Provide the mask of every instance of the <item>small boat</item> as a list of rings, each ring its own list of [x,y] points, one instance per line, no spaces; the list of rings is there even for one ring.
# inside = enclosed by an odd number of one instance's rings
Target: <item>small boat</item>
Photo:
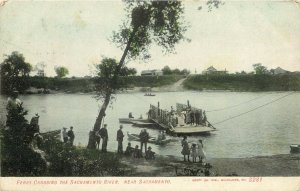
[[[148,143],[150,143],[158,145],[163,145],[168,143],[172,141],[171,139],[157,140],[158,139],[154,137],[150,137],[148,141]],[[140,141],[139,135],[137,134],[135,134],[127,132],[128,139],[134,141]]]
[[[135,122],[149,123],[150,121],[147,119],[142,119],[128,118],[119,118],[119,122],[121,123],[125,123],[132,124]]]
[[[137,122],[132,122],[133,124],[133,126],[140,127],[152,127],[156,125],[155,123],[147,122],[148,123],[144,122],[136,121]]]
[[[290,144],[290,153],[300,153],[300,145],[296,144],[292,144],[291,146]]]
[[[144,94],[144,96],[156,96],[156,95],[151,93],[148,93]]]
[[[45,133],[40,133],[41,136],[45,139],[54,139],[52,138],[59,140],[61,139],[61,130],[52,130],[54,131],[43,132]]]

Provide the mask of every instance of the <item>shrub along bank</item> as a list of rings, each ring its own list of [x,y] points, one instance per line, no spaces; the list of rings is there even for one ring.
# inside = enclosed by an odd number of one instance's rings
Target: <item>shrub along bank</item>
[[[60,78],[44,77],[40,77],[34,76],[36,77],[29,77],[27,80],[28,87],[32,87],[40,89],[40,88],[53,90],[57,90],[71,92],[85,92],[85,93],[94,91],[94,82],[101,83],[101,79],[91,78]],[[167,75],[163,76],[129,76],[120,78],[120,84],[122,88],[145,87],[159,87],[164,85],[168,85],[173,83],[184,77],[183,75]]]
[[[192,75],[187,78],[184,82],[184,87],[188,89],[195,90],[220,90],[241,91],[300,91],[300,75],[298,74],[271,75],[259,75],[247,74],[243,75],[231,74],[225,75]]]

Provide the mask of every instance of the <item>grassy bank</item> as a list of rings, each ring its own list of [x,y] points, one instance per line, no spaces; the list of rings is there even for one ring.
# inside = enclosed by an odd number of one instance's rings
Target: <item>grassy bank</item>
[[[29,87],[40,88],[47,88],[45,89],[64,91],[73,93],[78,92],[84,92],[86,93],[94,91],[94,84],[96,80],[93,78],[65,78],[59,79],[61,78],[41,77],[29,77],[27,83]],[[136,76],[120,77],[120,83],[123,88],[144,87],[158,87],[171,84],[183,78],[185,76],[177,75],[168,75],[164,76]]]
[[[244,75],[230,74],[225,75],[192,75],[187,78],[184,82],[184,87],[188,89],[195,90],[220,90],[241,91],[300,91],[300,74],[271,75],[256,75],[248,74]]]

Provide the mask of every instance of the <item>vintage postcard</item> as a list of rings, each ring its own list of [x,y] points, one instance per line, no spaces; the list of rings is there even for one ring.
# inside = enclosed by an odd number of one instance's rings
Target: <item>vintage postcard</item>
[[[300,191],[300,2],[296,0],[236,0],[178,1],[174,0],[158,1],[154,0],[39,1],[0,0],[0,57],[1,75],[0,92],[1,168],[0,191],[41,190],[178,190],[283,191]]]

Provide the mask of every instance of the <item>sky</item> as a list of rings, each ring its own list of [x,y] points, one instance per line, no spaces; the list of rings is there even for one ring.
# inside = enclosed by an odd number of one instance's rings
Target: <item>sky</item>
[[[128,61],[127,66],[136,68],[138,72],[149,69],[160,69],[167,65],[173,69],[177,68],[182,69],[187,68],[193,73],[200,73],[209,66],[213,66],[219,70],[226,70],[232,73],[244,70],[249,72],[253,70],[252,64],[260,63],[270,69],[278,67],[291,71],[300,71],[300,5],[292,1],[227,1],[219,8],[209,12],[204,1],[184,1],[185,11],[184,18],[190,27],[185,35],[192,42],[180,42],[176,47],[176,54],[164,55],[160,47],[154,44],[150,50],[151,59],[147,61],[141,60]],[[103,57],[111,57],[119,60],[123,51],[109,40],[114,31],[118,30],[120,25],[125,18],[124,4],[120,1],[16,1],[9,0],[4,6],[0,7],[0,62],[13,51],[18,51],[23,54],[27,62],[33,65],[44,62],[47,76],[55,76],[54,66],[64,66],[68,68],[71,76],[81,76],[92,75],[93,65],[99,63]],[[201,11],[197,8],[201,6]]]

